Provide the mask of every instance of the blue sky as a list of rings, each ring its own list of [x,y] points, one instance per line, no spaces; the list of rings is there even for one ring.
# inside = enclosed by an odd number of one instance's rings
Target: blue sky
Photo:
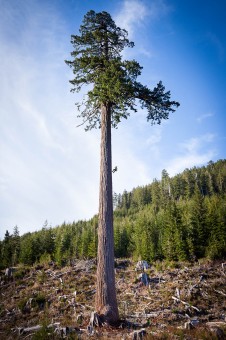
[[[225,119],[226,96],[226,27],[225,22],[226,0],[120,0],[116,1],[72,0],[0,0],[0,139],[0,238],[3,239],[6,229],[11,233],[17,224],[21,234],[41,229],[46,219],[51,227],[66,222],[91,218],[98,210],[99,158],[100,130],[85,132],[82,127],[76,128],[80,121],[76,117],[77,113],[74,103],[83,97],[83,93],[75,94],[70,93],[69,79],[73,79],[71,71],[63,61],[70,58],[71,47],[70,34],[77,34],[84,14],[91,9],[97,12],[104,10],[110,13],[119,26],[128,30],[130,39],[135,42],[135,47],[122,52],[125,59],[135,59],[144,67],[140,81],[152,88],[161,79],[167,90],[171,91],[172,99],[180,102],[180,108],[159,126],[152,126],[146,122],[146,113],[140,110],[126,121],[122,122],[118,129],[113,131],[113,166],[117,165],[118,170],[113,176],[113,188],[117,193],[150,183],[155,178],[160,178],[162,169],[166,169],[171,176],[191,167],[205,165],[211,160],[226,159],[225,146],[226,142]]]

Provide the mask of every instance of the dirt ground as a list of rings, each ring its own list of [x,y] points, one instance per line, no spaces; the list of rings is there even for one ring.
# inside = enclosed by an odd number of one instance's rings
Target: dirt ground
[[[1,272],[0,291],[0,339],[93,339],[218,339],[226,339],[226,305],[225,301],[226,293],[226,265],[221,262],[213,262],[205,260],[194,263],[173,263],[157,262],[152,264],[146,271],[148,284],[144,285],[139,277],[142,272],[135,270],[135,263],[128,259],[116,261],[116,284],[119,310],[121,321],[116,327],[107,326],[97,327],[90,325],[90,318],[94,308],[96,266],[94,260],[75,260],[72,265],[60,268],[53,263],[28,267],[16,267],[12,277],[5,276],[5,272]]]

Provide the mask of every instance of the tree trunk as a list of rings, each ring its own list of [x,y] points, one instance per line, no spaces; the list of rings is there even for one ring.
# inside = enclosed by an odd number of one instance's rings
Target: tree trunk
[[[98,243],[97,266],[96,309],[97,313],[104,316],[104,322],[113,323],[119,319],[115,285],[114,260],[114,245],[113,222],[113,211],[112,188],[112,159],[111,152],[111,108],[107,105],[102,105],[101,110],[101,149],[100,172],[99,207]]]

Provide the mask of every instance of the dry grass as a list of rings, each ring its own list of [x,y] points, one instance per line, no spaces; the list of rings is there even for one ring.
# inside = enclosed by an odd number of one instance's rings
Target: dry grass
[[[131,339],[135,327],[145,327],[148,339],[224,339],[226,310],[225,297],[225,281],[226,276],[221,267],[221,263],[205,262],[193,265],[180,263],[176,265],[157,262],[148,271],[151,282],[148,287],[140,285],[138,274],[134,269],[134,262],[126,266],[118,266],[116,273],[116,283],[120,315],[126,322],[119,328],[104,327],[95,331],[91,338],[112,339]],[[71,333],[65,338],[70,339],[87,339],[86,327],[89,323],[90,314],[94,309],[95,281],[95,265],[86,270],[84,266],[57,268],[51,267],[35,268],[19,268],[12,280],[8,281],[2,276],[0,291],[0,339],[7,339],[58,339],[63,337],[47,328],[48,324],[58,322],[63,327],[76,327],[82,330],[81,334]],[[29,337],[28,333],[19,335],[19,329],[36,325],[43,325],[41,330]],[[185,303],[173,301],[172,296],[176,296]],[[215,325],[207,323],[211,321],[222,323]]]

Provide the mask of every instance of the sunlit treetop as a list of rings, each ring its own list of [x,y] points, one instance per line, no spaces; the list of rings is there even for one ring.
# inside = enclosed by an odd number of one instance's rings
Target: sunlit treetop
[[[136,60],[123,60],[121,53],[125,47],[133,47],[134,43],[129,41],[127,31],[116,26],[109,13],[105,12],[96,13],[93,9],[85,15],[79,31],[80,35],[71,35],[71,42],[74,48],[71,54],[73,60],[69,61],[64,61],[72,68],[74,75],[74,79],[69,82],[73,85],[71,91],[79,92],[83,85],[92,85],[91,90],[89,86],[84,100],[80,103],[76,104],[80,112],[79,117],[82,117],[83,121],[86,125],[86,131],[95,127],[100,127],[100,114],[102,105],[108,106],[111,111],[111,118],[112,126],[116,127],[122,118],[127,118],[131,111],[137,112],[137,104],[140,103],[141,108],[147,109],[147,120],[154,124],[160,124],[163,119],[168,119],[169,113],[174,112],[179,103],[170,100],[170,91],[166,92],[161,80],[153,90],[151,90],[137,81],[137,77],[141,74],[142,68]]]

